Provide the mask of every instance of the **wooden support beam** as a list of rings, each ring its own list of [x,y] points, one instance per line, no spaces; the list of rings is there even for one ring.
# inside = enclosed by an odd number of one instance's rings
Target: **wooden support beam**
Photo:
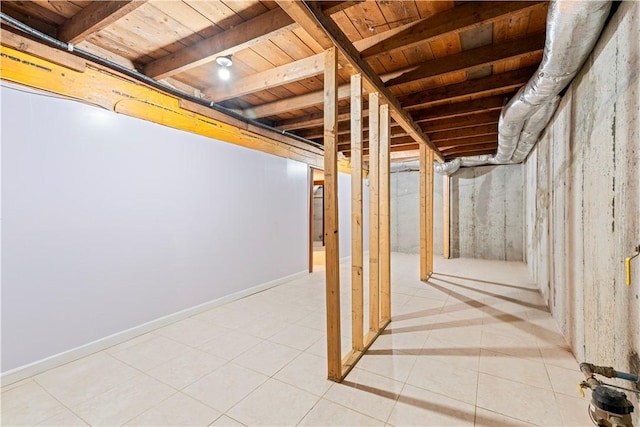
[[[340,382],[342,377],[340,314],[340,283],[338,205],[338,187],[337,148],[336,142],[337,122],[337,51],[334,47],[326,51],[324,80],[325,96],[325,102],[324,175],[324,194],[325,208],[324,213],[326,256],[326,284],[327,346],[328,379]]]
[[[363,256],[363,198],[362,163],[362,79],[360,74],[351,76],[351,180],[351,226],[352,250],[351,259],[352,267],[351,276],[352,298],[352,348],[355,352],[364,350],[363,311],[363,273],[364,269]]]
[[[421,280],[425,281],[429,279],[433,271],[433,175],[434,171],[433,162],[433,155],[429,150],[421,146],[420,149],[419,166],[420,170],[420,276]]]
[[[369,212],[370,217],[369,250],[369,332],[376,332],[379,328],[379,303],[380,305],[379,292],[380,287],[379,280],[380,275],[379,256],[379,249],[380,245],[379,232],[379,183],[380,179],[379,166],[379,115],[380,109],[379,96],[376,92],[369,94],[369,128],[371,131],[369,147],[369,182],[370,194],[369,201],[370,205]]]
[[[367,62],[362,59],[358,51],[334,21],[323,13],[318,3],[309,4],[303,1],[281,0],[277,2],[311,35],[322,33],[331,41],[332,45],[336,46],[356,72],[362,74],[370,92],[378,92],[381,98],[390,105],[390,113],[394,120],[410,135],[419,143],[425,144],[434,150],[438,158],[442,161],[442,156],[437,149],[403,109],[393,93],[389,90]]]
[[[9,31],[5,28],[0,28],[0,40],[2,45],[10,47],[18,50],[52,62],[75,71],[84,72],[86,67],[86,61],[66,51],[58,50],[34,41],[28,38]]]
[[[323,73],[324,67],[325,54],[322,53],[297,61],[237,80],[230,84],[223,84],[203,90],[206,98],[216,102],[238,97],[258,91],[280,86],[314,76]]]
[[[213,61],[216,57],[231,54],[250,47],[292,30],[297,26],[287,13],[279,8],[275,8],[239,25],[189,46],[183,49],[158,59],[146,65],[144,70],[145,74],[156,79],[161,79]]]
[[[498,145],[496,136],[496,141],[494,142],[487,143],[471,144],[455,146],[441,150],[445,156],[449,156],[463,154],[474,151],[497,150]]]
[[[410,27],[389,38],[385,39],[362,51],[363,58],[371,59],[388,54],[399,49],[407,49],[418,44],[426,43],[447,35],[458,33],[492,23],[516,12],[540,6],[543,2],[504,1],[487,3],[479,2],[470,2],[419,21]]]
[[[380,317],[383,322],[391,320],[391,249],[390,242],[391,238],[390,231],[390,130],[390,123],[389,106],[385,104],[380,107],[379,162],[379,192],[380,196],[379,203],[379,219],[380,223],[379,230],[379,242],[380,246],[379,255],[380,281]]]
[[[92,34],[97,32],[110,25],[139,7],[146,3],[147,0],[127,0],[123,1],[96,1],[92,2],[62,24],[59,30],[59,39],[64,42],[77,44]]]
[[[464,71],[472,71],[497,62],[517,59],[533,53],[543,52],[546,35],[543,31],[520,39],[516,39],[495,45],[489,45],[467,50],[456,54],[424,62],[417,69],[405,73],[400,76],[390,80],[386,83],[387,87],[391,87],[435,77],[442,76],[449,73]]]
[[[427,174],[427,210],[426,214],[427,238],[427,265],[430,276],[433,272],[433,259],[434,255],[433,244],[433,234],[434,228],[433,213],[434,191],[434,170],[433,166],[434,162],[434,157],[433,152],[429,152],[427,161],[429,165],[431,165]]]
[[[443,202],[443,259],[451,259],[450,246],[450,206],[451,202],[450,191],[450,179],[451,179],[449,175],[443,175],[443,194],[442,198]]]

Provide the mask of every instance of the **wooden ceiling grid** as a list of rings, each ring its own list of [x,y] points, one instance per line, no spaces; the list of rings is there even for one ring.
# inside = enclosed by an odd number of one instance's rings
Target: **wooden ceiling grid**
[[[77,46],[125,66],[132,67],[190,93],[197,94],[273,126],[322,144],[323,96],[323,53],[327,43],[323,35],[304,28],[274,1],[238,0],[210,1],[188,0],[126,0],[109,2],[73,1],[9,1],[1,2],[2,12],[54,37],[72,37]],[[446,159],[495,151],[497,147],[497,122],[501,107],[531,76],[541,60],[548,3],[544,1],[503,1],[481,2],[413,0],[395,1],[361,1],[355,0],[318,3],[370,67],[411,118],[442,152]],[[339,70],[339,149],[349,155],[349,78],[353,70],[346,60]],[[394,158],[418,148],[417,142],[393,121],[391,132]],[[217,79],[215,57],[228,53],[233,57],[233,80],[225,84]]]

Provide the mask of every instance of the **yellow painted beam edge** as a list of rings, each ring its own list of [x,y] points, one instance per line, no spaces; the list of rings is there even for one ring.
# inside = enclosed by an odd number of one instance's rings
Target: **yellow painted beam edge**
[[[179,99],[90,63],[83,72],[71,69],[7,46],[1,45],[0,79],[57,94],[110,110],[122,114],[223,141],[270,154],[302,162],[317,168],[323,169],[323,156],[319,149],[310,146],[308,150],[266,137],[182,108]],[[339,161],[339,171],[346,173],[351,173],[348,160]]]

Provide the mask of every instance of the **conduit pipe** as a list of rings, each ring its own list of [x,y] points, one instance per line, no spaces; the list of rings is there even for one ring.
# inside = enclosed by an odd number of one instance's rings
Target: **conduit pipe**
[[[460,166],[486,164],[506,164],[522,162],[534,146],[539,136],[550,120],[560,100],[559,94],[573,79],[592,50],[601,32],[610,10],[611,5],[610,1],[592,1],[556,0],[551,2],[547,17],[546,39],[542,62],[533,76],[503,108],[498,125],[498,148],[496,156],[479,156],[463,158],[451,164],[436,165],[436,171],[440,173],[454,173]]]

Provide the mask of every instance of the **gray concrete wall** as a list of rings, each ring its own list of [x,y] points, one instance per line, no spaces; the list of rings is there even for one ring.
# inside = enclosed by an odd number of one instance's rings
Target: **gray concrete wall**
[[[451,178],[451,256],[456,257],[514,260],[523,260],[524,221],[523,214],[523,167],[519,165],[493,166],[462,169]],[[419,253],[419,171],[411,170],[391,173],[391,194],[392,250],[400,252]],[[434,253],[438,255],[443,253],[443,177],[435,173],[434,182]],[[416,164],[407,167],[417,168]]]
[[[531,272],[547,300],[554,316],[578,359],[609,366],[624,371],[640,372],[640,258],[633,260],[631,287],[625,284],[624,260],[640,242],[640,131],[640,89],[639,78],[640,2],[623,2],[606,27],[594,51],[567,91],[554,117],[526,163],[526,198],[527,210],[526,245],[527,261]],[[631,398],[636,404],[635,423],[640,425],[638,396]]]

